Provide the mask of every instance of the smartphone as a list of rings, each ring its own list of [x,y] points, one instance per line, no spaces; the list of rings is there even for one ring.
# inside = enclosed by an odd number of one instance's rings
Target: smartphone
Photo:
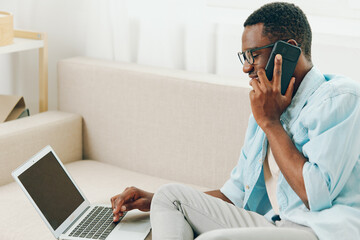
[[[273,77],[274,65],[274,59],[277,54],[282,54],[282,65],[281,88],[281,95],[285,95],[287,89],[294,72],[299,57],[301,53],[301,48],[297,46],[292,45],[286,42],[279,40],[275,44],[270,55],[270,57],[265,68],[267,78],[271,81]]]

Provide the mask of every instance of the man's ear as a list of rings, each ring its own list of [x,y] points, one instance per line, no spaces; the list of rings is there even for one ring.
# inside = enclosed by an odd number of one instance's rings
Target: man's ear
[[[290,39],[286,42],[295,46],[298,46],[299,45],[296,40],[292,39]]]

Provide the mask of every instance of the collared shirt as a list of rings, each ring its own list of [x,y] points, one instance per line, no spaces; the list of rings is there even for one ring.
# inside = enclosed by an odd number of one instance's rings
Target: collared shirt
[[[304,78],[290,104],[280,118],[282,125],[296,147],[308,161],[303,165],[303,175],[310,211],[305,205],[280,173],[277,185],[277,197],[281,219],[288,220],[300,224],[311,227],[320,240],[337,239],[360,239],[360,85],[343,76],[329,75],[323,75],[317,68],[313,67]],[[230,178],[220,190],[226,196],[237,206],[264,215],[272,209],[266,192],[263,169],[263,164],[267,151],[267,138],[251,114],[244,143],[238,163],[231,173]]]

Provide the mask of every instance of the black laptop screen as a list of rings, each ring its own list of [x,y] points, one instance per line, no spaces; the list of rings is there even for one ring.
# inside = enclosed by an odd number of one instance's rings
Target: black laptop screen
[[[29,194],[52,227],[55,230],[69,217],[71,213],[80,206],[84,199],[78,191],[51,151],[49,153],[25,171],[19,176],[19,179]]]

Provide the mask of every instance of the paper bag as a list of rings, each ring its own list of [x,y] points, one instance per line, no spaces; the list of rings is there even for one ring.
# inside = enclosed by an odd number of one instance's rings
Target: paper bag
[[[26,109],[24,98],[20,96],[8,95],[0,95],[0,123],[7,121],[13,120],[23,116],[28,116],[28,109]]]

